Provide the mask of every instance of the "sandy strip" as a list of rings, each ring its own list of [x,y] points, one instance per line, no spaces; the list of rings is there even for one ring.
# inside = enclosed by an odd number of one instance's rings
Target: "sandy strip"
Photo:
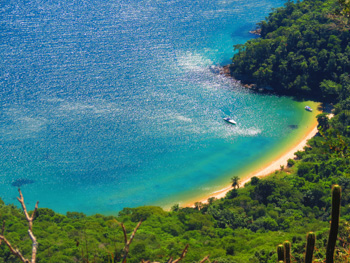
[[[288,159],[294,159],[294,153],[298,151],[303,151],[303,148],[307,145],[307,141],[316,135],[318,131],[317,126],[317,121],[315,120],[312,124],[307,132],[303,138],[300,139],[302,140],[287,151],[287,152],[283,154],[275,160],[270,163],[266,164],[266,166],[252,173],[245,177],[240,179],[240,186],[244,186],[245,183],[249,182],[251,178],[255,176],[258,177],[263,177],[268,175],[272,173],[277,170],[279,170],[282,165],[286,167]],[[219,199],[225,197],[226,193],[232,189],[231,185],[224,188],[209,195],[204,199],[198,201],[206,204],[208,198],[213,197]],[[194,207],[194,202],[183,205],[185,207]],[[329,118],[334,117],[330,113]]]

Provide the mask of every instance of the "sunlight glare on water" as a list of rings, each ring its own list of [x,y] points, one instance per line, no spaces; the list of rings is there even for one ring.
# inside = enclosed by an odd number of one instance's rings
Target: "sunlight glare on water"
[[[170,202],[180,202],[182,192],[198,188],[215,190],[216,178],[226,178],[228,173],[258,158],[272,145],[276,145],[288,135],[288,125],[298,124],[299,114],[295,102],[288,98],[254,94],[241,88],[233,81],[213,72],[212,68],[229,63],[233,53],[232,46],[253,37],[248,32],[275,7],[283,5],[283,0],[174,1],[120,0],[65,1],[7,0],[1,2],[0,58],[0,93],[0,186],[1,198],[7,203],[16,203],[17,187],[21,187],[30,205],[40,199],[40,207],[48,207],[58,212],[79,211],[87,213],[114,213],[125,207],[157,204],[165,198],[172,198]],[[221,119],[229,115],[237,121],[237,126],[226,125]]]

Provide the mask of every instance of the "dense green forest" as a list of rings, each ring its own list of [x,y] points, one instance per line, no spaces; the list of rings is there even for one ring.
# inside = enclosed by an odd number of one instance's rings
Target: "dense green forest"
[[[189,247],[183,262],[198,262],[207,256],[219,263],[234,262],[277,262],[276,246],[288,239],[292,244],[293,262],[303,262],[307,232],[314,231],[316,235],[316,246],[315,259],[322,263],[325,257],[331,209],[331,186],[338,183],[342,189],[340,230],[335,262],[349,262],[350,230],[350,148],[350,86],[349,77],[350,63],[349,26],[347,2],[332,0],[307,0],[294,3],[289,0],[284,7],[276,9],[261,24],[261,37],[235,47],[237,51],[233,59],[234,74],[254,81],[259,85],[269,85],[280,93],[316,98],[334,105],[334,117],[329,120],[325,113],[318,116],[319,135],[310,140],[304,151],[296,152],[296,160],[289,160],[288,166],[263,179],[255,177],[243,188],[236,187],[220,200],[210,199],[208,204],[197,203],[195,208],[182,208],[175,204],[170,212],[157,207],[147,206],[135,208],[125,208],[116,216],[93,215],[87,216],[78,212],[69,212],[65,215],[58,214],[47,208],[39,208],[34,219],[33,230],[38,242],[37,262],[120,262],[123,255],[124,241],[123,224],[129,236],[141,219],[143,220],[134,237],[127,261],[140,263],[142,259],[166,263],[170,257],[178,258],[188,243]],[[5,204],[0,200],[0,222],[6,221],[0,232],[29,259],[33,244],[28,235],[28,224],[22,210],[15,205]],[[0,247],[0,262],[20,262],[3,243]]]
[[[259,23],[261,30],[261,38],[251,40],[242,45],[236,45],[235,49],[240,52],[233,57],[233,69],[235,74],[242,75],[246,78],[260,85],[269,85],[280,93],[295,95],[297,94],[310,95],[315,99],[316,98],[333,102],[348,98],[350,94],[348,73],[350,69],[349,59],[350,53],[350,48],[348,44],[350,37],[348,18],[341,14],[343,6],[337,1],[330,1],[316,0],[314,1],[305,1],[295,4],[289,0],[284,7],[276,9],[266,20]]]

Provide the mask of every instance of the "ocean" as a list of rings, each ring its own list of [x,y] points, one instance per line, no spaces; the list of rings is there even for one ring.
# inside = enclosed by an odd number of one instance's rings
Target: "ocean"
[[[286,97],[254,93],[239,86],[236,82],[216,73],[217,68],[230,63],[234,45],[255,37],[248,32],[273,9],[283,5],[284,0],[216,0],[188,1],[108,0],[72,1],[1,0],[0,62],[0,196],[5,202],[17,204],[17,187],[21,188],[29,209],[39,200],[39,207],[47,207],[61,213],[76,211],[92,214],[115,214],[123,208],[150,205],[166,207],[216,191],[230,183],[231,176],[240,174],[273,153],[297,134],[305,125],[305,112],[301,103]],[[237,123],[236,127],[224,122],[223,117],[232,117]]]

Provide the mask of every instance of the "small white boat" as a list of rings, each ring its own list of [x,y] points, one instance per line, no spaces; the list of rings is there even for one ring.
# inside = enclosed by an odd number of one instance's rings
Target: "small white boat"
[[[228,117],[222,119],[231,124],[235,124],[233,125],[237,124],[234,120]]]
[[[312,112],[312,108],[308,106],[305,106],[305,110]]]

